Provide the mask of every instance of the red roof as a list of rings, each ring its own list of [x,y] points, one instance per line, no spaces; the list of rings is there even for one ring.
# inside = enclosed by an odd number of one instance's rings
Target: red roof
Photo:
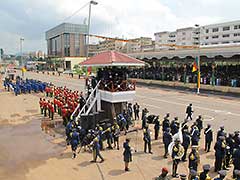
[[[144,66],[144,62],[137,59],[131,57],[125,54],[119,52],[113,51],[105,51],[107,52],[103,52],[96,55],[81,63],[80,64],[80,65],[85,66]]]

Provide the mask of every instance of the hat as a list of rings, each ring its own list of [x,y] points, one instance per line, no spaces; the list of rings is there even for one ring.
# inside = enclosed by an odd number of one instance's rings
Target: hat
[[[204,166],[203,164],[203,170],[208,171],[210,170],[210,165],[209,164],[205,164]]]
[[[197,171],[196,171],[192,169],[190,171],[190,175],[193,176],[197,176]]]
[[[220,141],[221,140],[225,140],[225,137],[223,136],[219,136]]]
[[[221,176],[225,176],[224,177],[227,175],[227,171],[225,170],[221,170],[217,173]]]
[[[237,176],[240,176],[240,170],[236,170],[238,169],[234,170],[234,174]]]
[[[165,167],[163,167],[162,170],[162,172],[164,172],[168,173],[168,169]]]
[[[185,174],[180,174],[180,177],[182,180],[186,180],[187,179],[187,175]]]

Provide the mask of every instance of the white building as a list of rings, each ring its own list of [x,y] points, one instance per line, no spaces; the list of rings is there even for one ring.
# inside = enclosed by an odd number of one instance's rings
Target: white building
[[[205,46],[223,46],[228,44],[232,45],[235,44],[240,43],[240,21],[231,21],[233,22],[229,22],[217,24],[207,25],[199,27],[192,27],[177,29],[176,31],[170,32],[169,31],[159,32],[154,34],[155,38],[155,48],[156,50],[160,50],[167,49],[167,50],[176,49],[176,47],[172,47],[169,45],[188,46],[199,45],[199,44],[204,47]]]
[[[240,21],[233,21],[231,22],[221,23],[219,24],[215,24],[203,26],[201,27],[200,40],[202,46],[217,45],[225,45],[229,44],[231,45],[235,44],[240,43]]]

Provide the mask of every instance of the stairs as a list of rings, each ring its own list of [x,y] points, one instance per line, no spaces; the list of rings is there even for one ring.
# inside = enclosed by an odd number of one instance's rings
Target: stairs
[[[94,129],[97,123],[98,123],[105,118],[104,115],[104,111],[101,110],[101,102],[100,93],[98,87],[101,82],[100,80],[94,89],[92,89],[92,90],[86,101],[85,105],[80,109],[80,104],[78,105],[70,117],[76,121],[80,122],[81,127],[82,127],[85,129]]]

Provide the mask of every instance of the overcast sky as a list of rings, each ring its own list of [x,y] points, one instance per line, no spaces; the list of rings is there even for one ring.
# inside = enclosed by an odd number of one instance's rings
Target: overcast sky
[[[146,36],[153,37],[154,32],[169,30],[169,31],[184,27],[193,26],[197,24],[203,25],[228,21],[240,20],[239,8],[240,4],[240,0],[98,0],[98,5],[93,7],[92,12],[92,16],[91,33],[108,36],[130,38],[142,36]],[[84,0],[1,0],[0,9],[0,48],[4,49],[6,53],[15,53],[19,52],[20,37],[24,37],[25,41],[23,46],[24,52],[39,50],[46,51],[45,31],[63,22],[63,20],[89,1]],[[88,14],[88,7],[85,7],[75,16],[67,21],[73,23],[82,23]]]

